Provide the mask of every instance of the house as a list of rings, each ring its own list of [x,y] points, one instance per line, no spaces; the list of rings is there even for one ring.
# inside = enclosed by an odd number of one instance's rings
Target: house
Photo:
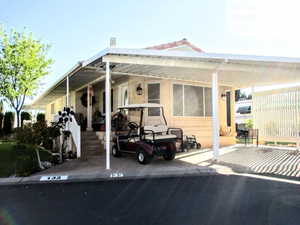
[[[111,46],[89,59],[78,63],[55,84],[31,104],[29,108],[45,108],[47,121],[51,121],[54,115],[65,106],[72,106],[76,113],[82,115],[87,118],[87,129],[91,131],[93,123],[93,115],[98,111],[106,115],[106,149],[110,150],[110,113],[116,111],[118,105],[123,105],[129,103],[161,103],[164,107],[167,121],[169,126],[182,128],[185,134],[195,134],[204,147],[213,146],[214,156],[218,158],[219,145],[229,145],[235,143],[234,98],[234,89],[265,85],[269,85],[281,83],[288,83],[300,81],[299,72],[300,59],[296,58],[241,55],[206,53],[183,38],[183,40],[166,44],[154,46],[144,49],[127,49],[115,47],[115,40],[111,40]],[[149,119],[156,120],[156,113],[148,113]],[[107,157],[107,168],[110,168],[109,161],[109,151],[106,151]]]
[[[237,135],[239,135],[239,131],[247,129],[246,128],[246,122],[249,120],[253,120],[252,107],[252,99],[248,100],[247,99],[245,100],[240,100],[236,102],[235,103],[235,121],[236,125]]]

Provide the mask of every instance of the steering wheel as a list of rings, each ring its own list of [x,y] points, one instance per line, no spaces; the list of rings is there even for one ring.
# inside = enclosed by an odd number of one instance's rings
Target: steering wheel
[[[139,128],[137,127],[139,127],[137,123],[133,122],[129,122],[128,124],[128,128],[129,126],[130,130],[135,130]]]

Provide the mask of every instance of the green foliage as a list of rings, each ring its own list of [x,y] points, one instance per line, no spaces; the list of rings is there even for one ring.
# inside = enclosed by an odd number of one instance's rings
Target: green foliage
[[[46,123],[42,121],[32,124],[24,125],[23,127],[17,128],[16,128],[15,132],[15,136],[17,143],[24,144],[39,146],[42,146],[47,149],[52,150],[53,146],[53,144],[52,140],[60,135],[60,130],[58,126],[54,123],[49,127],[48,128]]]
[[[40,148],[39,151],[40,159],[41,161],[45,161],[52,162],[53,161],[53,157],[51,152],[47,150]]]
[[[14,144],[12,143],[7,142],[5,143],[0,143],[0,177],[7,177],[15,173],[15,162],[16,156],[15,152],[13,148]]]
[[[39,40],[34,40],[32,34],[27,34],[24,32],[18,32],[14,30],[7,32],[0,27],[0,93],[16,112],[18,120],[18,128],[19,126],[19,114],[22,109],[26,97],[34,95],[40,84],[40,78],[41,78],[49,73],[49,67],[53,60],[45,58],[50,46],[42,44]]]
[[[7,177],[15,174],[18,176],[26,176],[30,175],[35,172],[39,171],[38,159],[36,152],[36,147],[31,145],[17,144],[8,142],[6,143],[0,143],[0,177]],[[51,152],[41,148],[38,148],[39,153],[41,161],[47,161],[52,162],[55,160],[52,156]]]
[[[19,144],[14,146],[14,149],[16,153],[15,172],[17,176],[28,176],[35,172],[39,171],[38,159],[37,157],[36,150],[33,146],[27,145]]]
[[[38,145],[42,144],[44,142],[43,141],[47,135],[47,126],[45,123],[41,122],[36,122],[38,123],[30,124],[26,125],[20,128],[16,128],[15,131],[15,137],[17,142],[21,144]]]
[[[12,112],[6,112],[4,116],[3,127],[3,131],[5,135],[8,135],[12,133],[12,131],[14,120],[14,113]]]
[[[245,125],[245,127],[249,129],[253,128],[253,120],[251,119],[247,119]]]
[[[37,118],[37,122],[45,122],[45,114],[43,113],[38,113],[37,116],[36,120]]]
[[[23,121],[26,120],[31,120],[31,114],[28,112],[23,111],[22,113],[21,111],[21,126],[23,126]]]
[[[3,121],[4,115],[1,111],[0,114],[0,136],[4,135],[3,134]]]
[[[3,105],[3,100],[1,98],[0,103],[0,113],[3,113],[4,106]]]

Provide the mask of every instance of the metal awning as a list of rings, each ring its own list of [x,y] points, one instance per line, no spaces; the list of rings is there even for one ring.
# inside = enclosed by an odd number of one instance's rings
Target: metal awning
[[[211,84],[211,76],[213,71],[218,70],[220,85],[241,88],[298,82],[300,81],[300,58],[277,57],[242,55],[206,53],[193,52],[171,51],[141,49],[108,48],[104,50],[90,59],[78,63],[68,72],[31,104],[28,108],[43,108],[48,104],[57,98],[66,95],[66,77],[69,76],[70,91],[74,91],[91,82],[97,80],[104,79],[105,70],[104,65],[108,60],[112,66],[111,73],[112,76],[121,76],[125,75],[130,76],[138,76],[167,79],[202,82]]]

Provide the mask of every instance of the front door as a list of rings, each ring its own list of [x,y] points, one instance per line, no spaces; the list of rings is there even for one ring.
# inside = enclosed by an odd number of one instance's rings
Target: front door
[[[119,86],[119,94],[118,105],[121,106],[128,105],[129,101],[128,85],[128,83],[126,83]]]

